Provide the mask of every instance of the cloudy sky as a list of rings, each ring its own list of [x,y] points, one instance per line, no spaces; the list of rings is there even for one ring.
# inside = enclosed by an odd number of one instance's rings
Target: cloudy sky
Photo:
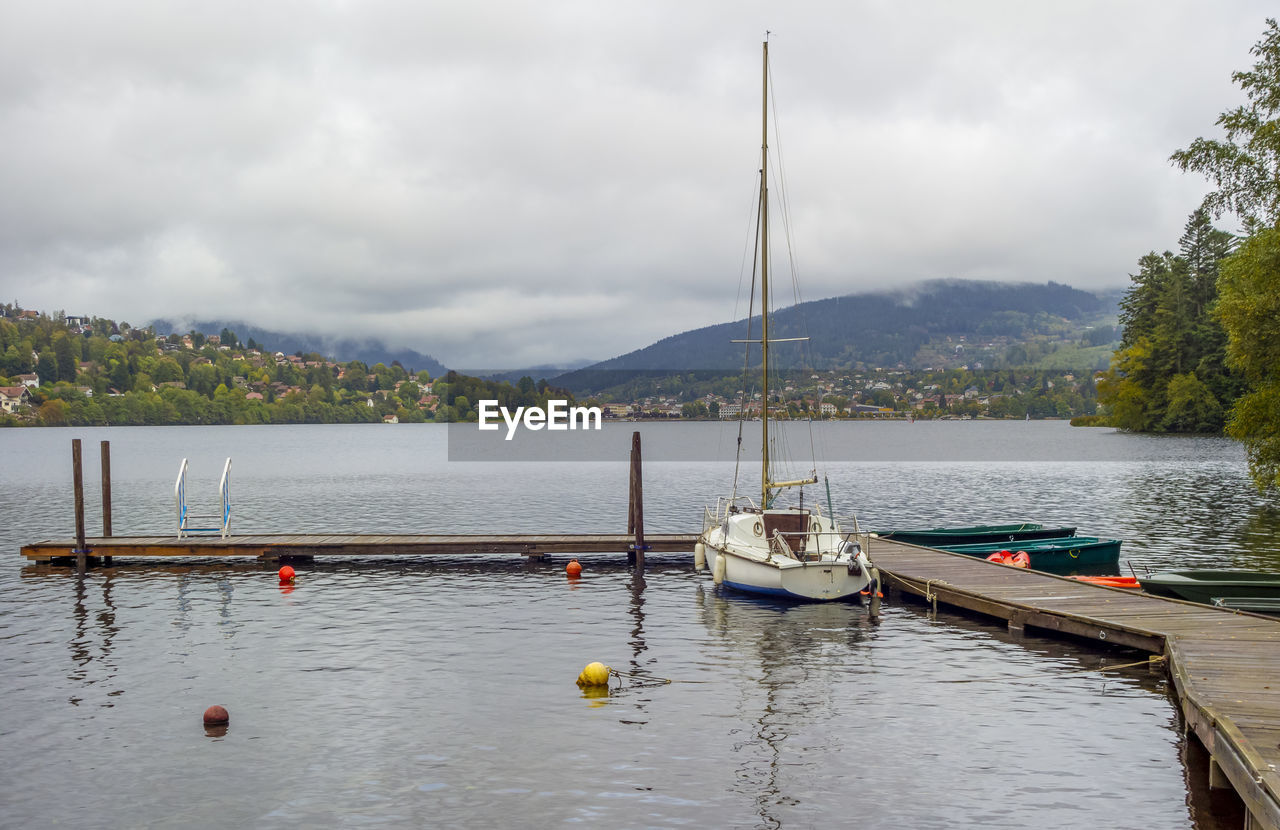
[[[281,330],[367,335],[432,354],[453,367],[494,368],[614,356],[672,333],[733,318],[758,162],[760,40],[768,28],[796,259],[806,300],[945,277],[1066,283],[1081,288],[1123,287],[1142,252],[1175,248],[1185,220],[1208,188],[1203,179],[1171,168],[1167,156],[1199,135],[1214,135],[1217,114],[1243,100],[1229,73],[1249,66],[1271,4],[1251,1],[1113,0],[1106,2],[696,2],[350,0],[192,3],[163,0],[7,0],[0,5],[0,298],[30,307],[144,322],[157,317],[220,317]]]

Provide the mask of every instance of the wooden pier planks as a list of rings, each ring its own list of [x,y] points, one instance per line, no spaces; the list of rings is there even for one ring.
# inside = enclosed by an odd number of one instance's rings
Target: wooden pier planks
[[[309,556],[381,556],[460,554],[515,554],[530,555],[628,552],[635,538],[627,534],[448,534],[424,535],[313,534],[267,534],[220,537],[133,536],[89,537],[85,541],[93,557],[210,557],[251,556],[268,559]],[[75,557],[76,539],[51,539],[22,546],[21,554],[33,562]],[[646,549],[657,552],[691,552],[697,536],[689,534],[647,534],[645,540]]]
[[[916,596],[1008,620],[1011,627],[1035,626],[1164,654],[1186,723],[1196,734],[1249,810],[1251,827],[1280,828],[1280,620],[1147,595],[1129,590],[1091,585],[1057,576],[996,565],[977,558],[876,539],[869,553],[889,582]]]

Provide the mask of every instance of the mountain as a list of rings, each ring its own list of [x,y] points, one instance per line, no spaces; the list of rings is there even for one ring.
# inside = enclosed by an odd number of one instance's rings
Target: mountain
[[[935,365],[938,344],[953,338],[1018,341],[1043,336],[1078,334],[1092,323],[1101,323],[1116,312],[1114,300],[1059,284],[1023,284],[946,280],[923,283],[907,290],[848,295],[803,303],[771,313],[771,339],[811,337],[807,343],[780,344],[770,351],[771,363],[782,369],[792,368],[833,369],[863,365],[914,367],[918,358]],[[747,339],[745,320],[697,329],[668,337],[644,348],[562,375],[553,382],[575,391],[600,390],[638,373],[658,375],[675,373],[741,371],[744,362],[743,345],[731,341]],[[759,338],[760,319],[751,320],[751,338]],[[759,364],[759,347],[752,348],[751,364]]]
[[[269,351],[287,353],[318,353],[340,362],[359,360],[370,366],[380,363],[390,366],[394,362],[413,372],[426,370],[435,378],[447,372],[447,368],[431,356],[409,349],[392,349],[381,341],[373,338],[356,339],[327,337],[322,335],[281,333],[258,328],[242,322],[216,321],[196,321],[180,324],[161,319],[149,324],[159,336],[173,333],[184,334],[194,330],[207,335],[219,335],[224,328],[234,333],[242,343],[252,339]]]
[[[461,374],[493,381],[516,383],[523,377],[529,377],[535,380],[552,378],[594,364],[593,360],[579,360],[564,364],[557,365],[549,364],[541,364],[518,369],[506,370],[480,369],[464,369],[458,370]]]

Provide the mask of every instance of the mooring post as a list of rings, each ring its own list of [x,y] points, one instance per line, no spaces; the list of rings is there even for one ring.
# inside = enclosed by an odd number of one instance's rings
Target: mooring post
[[[76,540],[76,560],[78,572],[83,575],[86,566],[85,515],[82,468],[81,439],[72,439],[73,481],[75,508]]]
[[[633,436],[631,454],[629,500],[628,534],[634,534],[634,541],[628,556],[628,565],[634,565],[643,572],[645,547],[643,525],[643,499],[641,449],[641,437],[639,431],[634,431]]]
[[[109,441],[103,440],[100,445],[101,455],[102,524],[102,537],[112,537],[111,482]],[[112,557],[107,556],[103,558],[103,563],[108,566],[112,564]]]

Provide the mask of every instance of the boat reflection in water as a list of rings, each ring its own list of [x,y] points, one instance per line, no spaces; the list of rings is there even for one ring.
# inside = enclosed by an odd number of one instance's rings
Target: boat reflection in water
[[[740,724],[732,749],[737,760],[733,791],[751,800],[762,827],[783,827],[781,811],[794,818],[795,810],[814,807],[800,804],[798,795],[811,791],[810,773],[819,771],[809,758],[829,758],[847,745],[848,734],[862,718],[859,699],[848,693],[849,660],[869,659],[870,640],[875,637],[875,626],[858,603],[797,603],[707,589],[700,585],[697,590],[698,613],[709,631],[711,643],[721,645],[738,670],[754,677],[754,682],[736,684],[740,695],[732,714]]]

